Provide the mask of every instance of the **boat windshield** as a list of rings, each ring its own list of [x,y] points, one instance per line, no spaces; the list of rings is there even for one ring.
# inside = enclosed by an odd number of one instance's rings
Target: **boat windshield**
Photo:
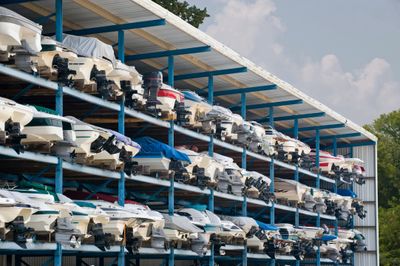
[[[46,126],[63,127],[62,122],[61,120],[50,118],[33,118],[29,124],[26,126],[31,127]]]

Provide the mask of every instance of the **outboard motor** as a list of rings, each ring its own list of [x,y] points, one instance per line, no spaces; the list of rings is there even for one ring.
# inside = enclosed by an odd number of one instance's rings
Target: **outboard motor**
[[[302,260],[304,259],[304,255],[305,253],[303,247],[302,249],[302,245],[300,241],[297,241],[297,242],[293,244],[293,248],[292,253],[294,257],[298,260]]]
[[[55,69],[57,69],[57,82],[58,82],[65,86],[71,86],[73,83],[72,79],[68,77],[70,77],[70,75],[76,75],[76,71],[74,70],[70,70],[68,67],[68,62],[69,62],[68,58],[63,58],[58,54],[56,54],[53,58],[52,64]]]
[[[131,81],[123,80],[124,81],[120,81],[121,88],[124,93],[125,97],[125,102],[126,106],[133,108],[136,108],[137,106],[137,99],[133,99],[133,95],[138,93],[138,91],[136,90],[132,90],[132,88]]]
[[[360,219],[364,219],[366,216],[367,212],[368,211],[364,210],[364,206],[360,204],[357,202],[352,202],[352,207],[356,209],[356,212]]]
[[[158,112],[156,108],[156,105],[161,103],[157,100],[158,93],[159,91],[162,86],[163,82],[163,77],[162,72],[158,71],[154,72],[152,72],[144,76],[144,90],[145,88],[144,96],[147,100],[146,104],[146,108],[151,112],[155,114],[159,113]]]
[[[250,238],[254,236],[259,230],[256,226],[252,226],[249,231],[246,235],[247,238]]]
[[[177,160],[171,159],[171,161],[169,167],[172,172],[172,179],[173,177],[175,181],[186,183],[189,179],[189,175],[187,171],[182,164],[182,162]]]
[[[102,96],[102,98],[108,99],[112,98],[111,99],[115,98],[115,95],[113,95],[110,82],[107,80],[105,70],[98,70],[96,65],[94,65],[91,71],[90,75],[90,79],[95,81],[97,85],[97,89],[98,93]]]
[[[103,227],[101,223],[96,224],[94,223],[90,223],[88,229],[88,233],[93,236],[94,236],[94,245],[103,251],[109,250],[111,245],[112,239],[112,235],[109,233],[105,234],[103,230]]]
[[[56,225],[55,241],[62,244],[66,244],[72,246],[70,247],[76,248],[80,246],[81,242],[81,238],[72,222],[70,217],[66,217],[62,218],[57,218]]]
[[[121,148],[118,147],[115,143],[116,136],[114,135],[110,137],[106,141],[103,146],[104,150],[105,150],[110,154],[114,154],[119,153],[121,152]]]
[[[140,239],[136,238],[133,233],[133,228],[131,227],[129,227],[125,229],[126,240],[126,244],[125,244],[128,251],[132,254],[138,252],[141,245],[141,243]]]
[[[107,140],[101,136],[99,136],[96,140],[91,143],[91,145],[90,149],[92,153],[100,153],[103,149],[104,151],[104,147],[103,147]]]
[[[13,231],[13,241],[23,248],[26,248],[26,244],[27,240],[33,232],[34,230],[30,228],[25,227],[24,223],[24,219],[22,216],[18,216],[8,225],[9,229]]]
[[[277,246],[276,247],[275,242],[273,238],[272,238],[265,242],[264,245],[264,251],[271,259],[275,259]]]
[[[21,140],[27,137],[27,135],[25,134],[21,134],[21,128],[19,123],[17,122],[12,122],[11,120],[7,120],[5,124],[6,140],[17,153],[19,154],[23,147],[21,144]]]
[[[138,163],[133,161],[132,154],[132,153],[126,151],[125,148],[122,148],[120,152],[119,159],[124,162],[124,172],[128,175],[136,174],[138,169],[137,170]]]
[[[197,167],[199,166],[194,166],[193,169],[193,173],[196,177],[196,185],[202,189],[206,188],[208,183],[210,180],[210,178],[206,176],[205,175],[205,169],[203,168]]]

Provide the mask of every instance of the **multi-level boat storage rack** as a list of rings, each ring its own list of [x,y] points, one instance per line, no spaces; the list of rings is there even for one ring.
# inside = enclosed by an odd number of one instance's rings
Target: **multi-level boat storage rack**
[[[57,39],[61,41],[63,31],[78,35],[92,35],[114,46],[121,61],[134,65],[140,73],[158,70],[163,71],[170,85],[183,89],[193,90],[207,97],[209,103],[217,103],[237,111],[248,120],[258,120],[271,125],[291,136],[305,141],[318,152],[320,148],[331,151],[334,155],[355,156],[365,161],[367,168],[366,184],[362,187],[353,186],[354,191],[365,202],[368,212],[365,220],[354,219],[353,225],[365,235],[368,241],[368,252],[354,254],[352,265],[378,265],[376,137],[357,125],[254,64],[233,51],[149,0],[51,0],[39,1],[17,0],[0,0],[2,5],[44,26],[44,34],[55,34]],[[272,182],[276,176],[290,177],[309,186],[336,191],[338,187],[345,186],[341,182],[280,161],[251,152],[241,147],[187,129],[168,121],[161,120],[137,111],[124,107],[124,103],[110,102],[70,87],[63,87],[56,83],[0,64],[1,82],[0,96],[10,98],[24,104],[36,104],[54,108],[61,115],[71,115],[89,122],[117,130],[132,138],[143,135],[151,136],[173,145],[194,144],[203,150],[214,151],[231,157],[243,167],[258,171],[269,176]],[[0,146],[0,168],[8,172],[1,177],[13,179],[12,173],[30,175],[35,182],[49,182],[54,184],[57,192],[62,194],[64,185],[78,183],[83,184],[94,192],[116,191],[120,202],[124,202],[125,192],[150,194],[149,201],[164,201],[169,210],[173,213],[175,204],[196,203],[208,204],[208,209],[261,218],[270,223],[289,222],[295,225],[309,224],[319,226],[323,223],[337,227],[339,223],[335,216],[324,215],[278,204],[267,204],[262,201],[140,175],[128,176],[122,173],[66,162],[56,157],[26,151],[18,154],[11,148]],[[169,249],[163,252],[143,247],[135,257],[127,256],[124,247],[115,246],[105,253],[95,247],[85,245],[78,249],[64,249],[58,244],[31,245],[27,250],[7,242],[1,242],[0,247],[1,265],[52,265],[88,265],[86,261],[99,265],[134,265],[145,265],[151,260],[170,265],[185,265],[183,261],[192,261],[199,257],[191,251]],[[210,252],[200,259],[203,265],[212,265],[220,260],[231,260],[231,265],[245,265],[256,261],[265,265],[326,265],[335,263],[321,259],[318,255],[312,260],[298,261],[293,257],[284,256],[271,259],[265,255],[247,253],[245,248],[241,257],[217,256]]]

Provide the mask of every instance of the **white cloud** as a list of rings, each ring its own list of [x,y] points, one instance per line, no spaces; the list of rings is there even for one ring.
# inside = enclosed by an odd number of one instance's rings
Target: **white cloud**
[[[276,6],[272,0],[218,0],[224,3],[224,7],[220,13],[214,16],[214,22],[207,28],[206,32],[267,69],[273,73],[290,82],[301,90],[319,100],[350,119],[360,124],[369,123],[380,114],[399,108],[400,104],[400,85],[393,77],[390,64],[382,58],[374,58],[359,69],[345,70],[337,56],[333,54],[328,54],[316,61],[309,58],[292,58],[285,53],[285,49],[280,40],[285,33],[286,29],[281,19],[276,14]]]

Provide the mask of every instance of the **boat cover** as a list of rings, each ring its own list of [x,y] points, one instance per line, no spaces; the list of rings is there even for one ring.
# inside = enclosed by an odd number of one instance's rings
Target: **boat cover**
[[[342,196],[346,196],[354,198],[357,198],[357,194],[352,191],[348,189],[339,189],[337,190],[337,194],[338,194]]]
[[[328,234],[324,234],[321,239],[323,240],[321,241],[331,241],[337,239],[338,237],[334,235]]]
[[[109,60],[111,62],[115,65],[116,60],[112,46],[105,43],[101,41],[96,38],[90,37],[78,36],[63,34],[63,40],[62,44],[69,48],[74,50],[81,56],[88,57],[92,57]]]
[[[194,233],[198,233],[203,232],[201,229],[191,223],[189,219],[187,217],[176,215],[171,216],[171,215],[163,213],[164,214],[162,214],[165,220],[165,227],[168,228],[185,232]]]
[[[42,30],[42,26],[26,18],[15,12],[4,7],[0,7],[0,21],[3,22],[8,22],[12,23],[28,28],[33,31],[39,34],[41,34]]]
[[[141,148],[141,146],[137,143],[133,141],[128,137],[120,133],[110,129],[107,129],[110,133],[116,136],[117,140],[125,144],[126,145],[130,145],[128,146],[134,147],[140,150]]]
[[[260,229],[268,231],[278,231],[279,229],[278,227],[268,224],[261,222],[256,220],[257,223]]]
[[[186,161],[190,163],[191,161],[189,157],[184,153],[180,152],[174,148],[157,140],[150,137],[141,137],[134,140],[141,146],[141,149],[137,156],[141,156],[147,153],[161,153],[167,158],[182,161]]]

